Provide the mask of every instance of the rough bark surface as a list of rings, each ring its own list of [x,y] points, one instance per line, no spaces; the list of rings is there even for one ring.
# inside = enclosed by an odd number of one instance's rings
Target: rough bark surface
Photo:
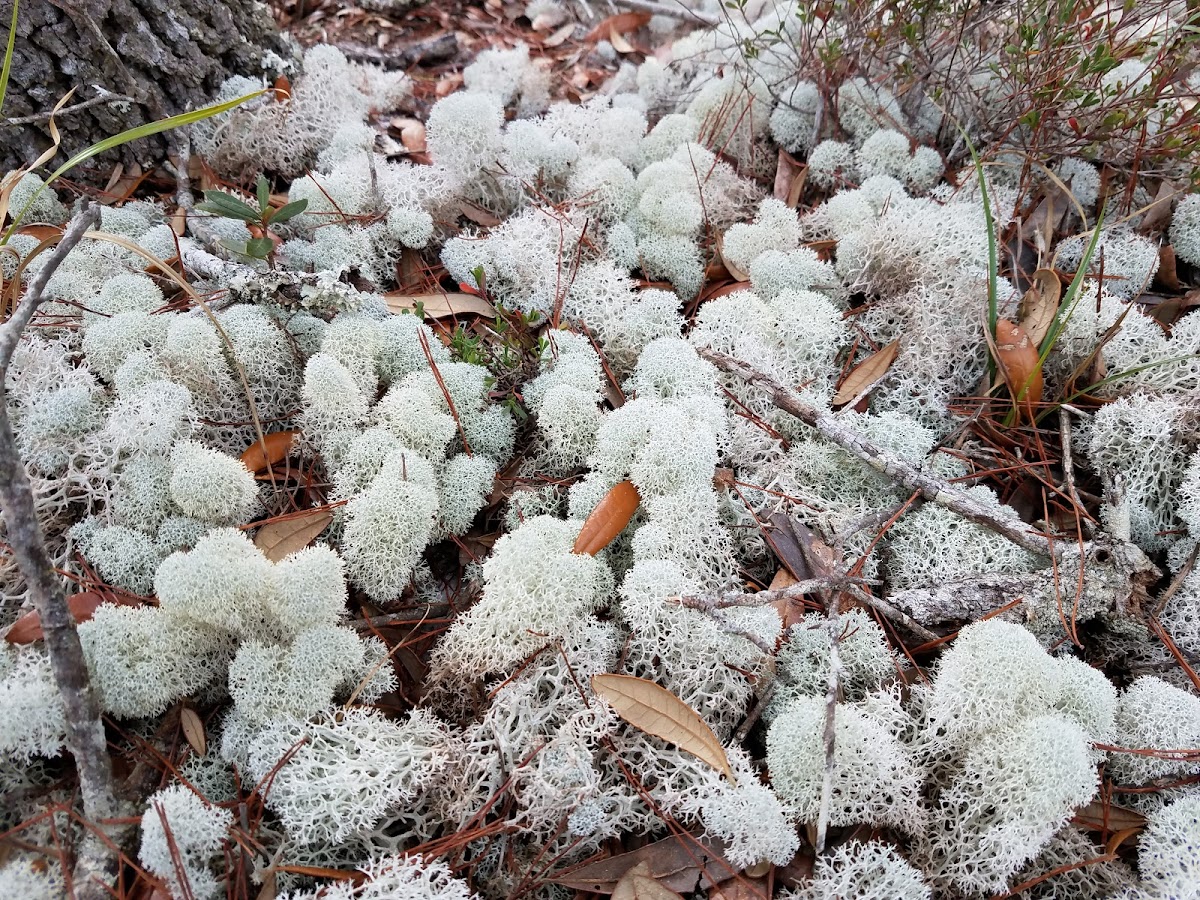
[[[209,103],[218,86],[232,74],[256,75],[262,72],[261,59],[267,49],[288,57],[292,53],[277,30],[268,7],[254,0],[21,0],[14,59],[0,126],[0,173],[35,158],[51,143],[45,120],[12,124],[9,120],[45,115],[72,87],[77,88],[71,105],[110,93],[135,98],[135,103],[98,103],[56,118],[63,144],[58,161],[124,129]],[[123,162],[147,165],[164,157],[168,139],[159,135],[118,151]],[[12,10],[11,0],[0,0],[0,36],[6,33]]]

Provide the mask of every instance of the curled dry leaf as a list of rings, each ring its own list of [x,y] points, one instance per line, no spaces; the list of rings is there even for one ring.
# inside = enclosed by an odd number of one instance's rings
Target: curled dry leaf
[[[389,310],[395,313],[415,310],[419,303],[425,316],[433,318],[440,318],[475,314],[494,319],[496,313],[494,307],[480,296],[464,293],[434,293],[422,295],[414,295],[389,292],[384,295]]]
[[[727,258],[724,252],[723,241],[723,237],[718,235],[716,242],[716,246],[719,257],[726,270],[732,278],[739,282],[748,282],[750,278],[749,274],[733,263]]]
[[[605,894],[613,893],[617,884],[630,869],[643,862],[648,866],[650,876],[672,890],[687,894],[722,883],[737,874],[724,859],[726,848],[720,840],[711,835],[681,832],[624,853],[588,862],[552,879],[553,883],[577,890]]]
[[[626,722],[644,732],[672,743],[722,772],[732,783],[735,779],[723,746],[713,732],[696,711],[671,692],[649,680],[627,675],[601,674],[592,677],[591,684],[595,693],[607,701]]]
[[[1020,326],[1035,347],[1039,347],[1052,325],[1061,301],[1061,282],[1053,269],[1037,269],[1031,277],[1031,284],[1022,299],[1020,306]]]
[[[635,47],[614,27],[610,27],[609,41],[615,51],[622,54],[629,54],[637,52]]]
[[[608,546],[627,525],[640,505],[640,497],[635,486],[629,481],[622,481],[615,485],[600,502],[584,522],[573,548],[572,553],[594,555]]]
[[[259,472],[286,459],[291,450],[294,439],[298,432],[294,430],[285,430],[266,435],[264,441],[251,444],[241,455],[241,462],[252,472]]]
[[[781,147],[778,152],[777,166],[773,188],[773,195],[776,199],[784,201],[788,207],[795,209],[798,204],[806,182],[807,174],[807,165],[798,161]]]
[[[833,397],[832,405],[837,406],[855,401],[872,389],[885,375],[897,356],[899,348],[899,340],[897,339],[886,345],[858,364],[848,375]]]
[[[5,640],[11,644],[24,645],[44,639],[44,635],[39,616],[36,611],[30,611],[16,620],[5,636]],[[76,623],[87,621],[91,619],[96,609],[108,599],[97,591],[86,591],[72,595],[67,599],[68,607]]]
[[[576,26],[573,22],[561,26],[542,42],[542,46],[550,48],[555,47],[563,43],[574,34]]]
[[[1031,411],[1034,404],[1040,401],[1042,395],[1043,381],[1037,345],[1031,340],[1021,327],[1006,319],[997,320],[995,339],[997,362],[1015,400],[1019,402],[1026,411]]]
[[[667,887],[653,877],[648,863],[643,861],[631,868],[618,882],[612,892],[612,900],[682,900],[681,895]]]
[[[1119,832],[1133,829],[1142,830],[1146,824],[1146,817],[1137,811],[1111,803],[1106,803],[1101,800],[1095,800],[1076,810],[1072,821],[1077,825],[1087,830],[1105,832]]]
[[[184,736],[192,750],[199,756],[205,756],[207,749],[207,740],[204,725],[197,712],[189,707],[182,707],[180,715],[180,723]]]
[[[603,20],[588,33],[586,40],[592,42],[603,39],[607,41],[612,33],[627,33],[635,31],[648,23],[652,17],[650,13],[637,11],[629,11],[609,16]]]
[[[1159,256],[1160,264],[1155,276],[1155,281],[1164,289],[1170,291],[1183,291],[1183,286],[1179,279],[1176,256],[1173,245],[1166,244],[1159,247]]]
[[[333,518],[333,513],[326,509],[318,509],[296,516],[292,516],[268,522],[260,527],[254,538],[254,543],[270,561],[277,562],[289,555],[306,547],[329,525]]]

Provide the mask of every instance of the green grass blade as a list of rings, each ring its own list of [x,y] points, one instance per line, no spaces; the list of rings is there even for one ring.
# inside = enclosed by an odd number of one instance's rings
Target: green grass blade
[[[1098,244],[1105,216],[1105,210],[1102,206],[1089,243],[1080,261],[1074,276],[1039,349],[1039,366],[1043,366],[1057,340],[1060,336],[1080,300],[1080,291]]]
[[[16,34],[19,0],[13,0],[13,6],[9,31],[3,65],[0,69],[0,111],[2,111],[11,69],[11,65],[15,50],[15,38]]]
[[[265,93],[265,89],[235,99],[138,126],[97,142],[69,159],[51,174],[14,217],[13,221],[0,243],[4,244],[19,225],[27,211],[43,190],[64,174],[84,162],[102,153],[138,139],[204,120],[228,111]]]

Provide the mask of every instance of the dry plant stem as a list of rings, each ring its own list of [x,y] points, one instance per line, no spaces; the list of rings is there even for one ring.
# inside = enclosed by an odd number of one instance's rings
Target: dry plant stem
[[[888,602],[876,597],[854,584],[848,584],[843,589],[857,600],[873,609],[896,624],[901,626],[926,642],[937,641],[940,637],[900,609]]]
[[[135,98],[122,94],[105,92],[101,95],[60,109],[55,112],[45,112],[24,116],[8,118],[0,122],[0,126],[14,126],[39,123],[49,120],[52,116],[61,117],[107,103],[130,103],[137,102]]]
[[[1072,445],[1072,436],[1070,414],[1065,407],[1060,407],[1059,413],[1062,455],[1062,465],[1064,472],[1064,486],[1068,495],[1079,510],[1085,509],[1079,494],[1075,479]],[[1081,517],[1082,526],[1089,536],[1092,530],[1090,522]]]
[[[700,24],[709,27],[714,27],[719,24],[718,20],[691,10],[681,4],[677,5],[667,2],[655,2],[655,0],[612,0],[613,5],[628,9]]]
[[[826,627],[830,633],[830,658],[826,686],[826,711],[823,737],[825,758],[815,843],[815,850],[818,855],[824,852],[830,817],[835,761],[836,739],[836,708],[840,690],[841,670],[839,647],[841,637],[840,612],[840,592],[831,590],[826,612],[827,616]]]
[[[86,203],[67,228],[55,251],[30,283],[14,314],[0,329],[0,500],[9,541],[39,616],[55,682],[63,699],[67,726],[67,744],[76,762],[84,817],[99,826],[106,820],[115,818],[119,812],[99,701],[92,687],[75,622],[67,604],[64,589],[46,549],[36,512],[31,487],[20,458],[8,414],[5,379],[21,334],[40,305],[47,282],[85,233],[99,223],[99,208]],[[107,897],[116,859],[103,840],[89,829],[77,850],[74,874],[75,896],[84,900]]]
[[[1046,557],[1057,556],[1063,551],[1023,522],[999,519],[992,511],[942,479],[924,473],[908,463],[891,455],[867,440],[833,416],[806,404],[797,393],[749,365],[729,355],[707,349],[699,349],[699,354],[720,368],[766,390],[775,406],[815,428],[827,439],[849,452],[880,473],[911,491],[919,491],[928,501],[936,503],[971,521],[996,531],[1023,548]]]
[[[185,211],[190,211],[194,205],[190,182],[189,171],[191,152],[191,146],[189,130],[185,127],[177,130],[173,138],[173,142],[176,155],[176,204]]]
[[[839,576],[808,579],[781,589],[759,591],[754,593],[730,592],[716,595],[700,596],[681,596],[673,599],[683,606],[705,612],[735,607],[755,607],[782,600],[799,599],[807,594],[833,587],[843,587],[848,584],[863,580]]]

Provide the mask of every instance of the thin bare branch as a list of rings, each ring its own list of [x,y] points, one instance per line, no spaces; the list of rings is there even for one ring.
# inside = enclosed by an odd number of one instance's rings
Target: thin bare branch
[[[831,414],[817,409],[804,402],[799,394],[746,363],[726,354],[708,349],[700,349],[698,353],[720,368],[764,389],[776,407],[795,416],[820,432],[827,439],[836,444],[891,480],[911,491],[919,491],[928,501],[936,503],[978,524],[991,529],[1031,552],[1047,557],[1061,554],[1062,549],[1052,544],[1045,536],[1021,521],[1000,518],[995,512],[948,482],[926,473],[870,442]]]
[[[55,682],[63,699],[67,728],[67,744],[76,762],[84,816],[99,827],[119,813],[99,701],[92,687],[73,615],[68,606],[63,586],[47,550],[37,515],[32,489],[18,451],[9,417],[5,387],[6,377],[21,334],[43,301],[46,283],[85,234],[99,223],[99,208],[86,203],[68,226],[55,250],[27,286],[26,292],[10,319],[0,327],[0,503],[10,545],[38,613]],[[75,896],[83,900],[107,898],[117,859],[103,840],[89,831],[78,848],[74,873]]]
[[[709,27],[713,27],[719,24],[718,20],[690,9],[682,4],[677,5],[653,0],[612,0],[613,5],[635,11],[646,12],[656,15],[677,19]]]

